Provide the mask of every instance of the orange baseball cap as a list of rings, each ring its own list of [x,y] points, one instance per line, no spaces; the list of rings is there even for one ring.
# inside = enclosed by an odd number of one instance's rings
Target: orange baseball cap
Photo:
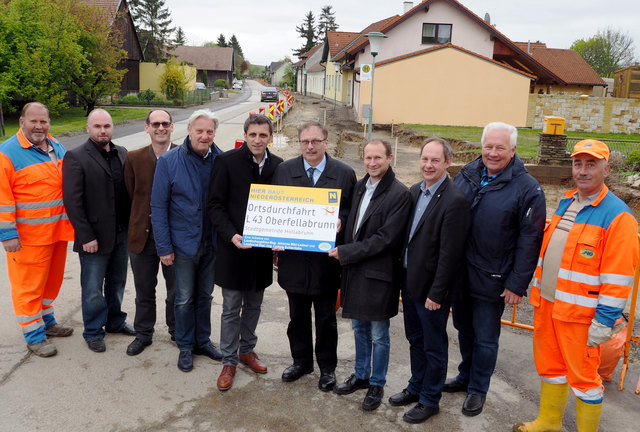
[[[600,141],[592,139],[586,139],[579,142],[575,144],[574,149],[571,155],[573,157],[579,154],[588,154],[593,156],[599,159],[605,159],[608,163],[609,155],[609,150],[608,146],[604,143]]]

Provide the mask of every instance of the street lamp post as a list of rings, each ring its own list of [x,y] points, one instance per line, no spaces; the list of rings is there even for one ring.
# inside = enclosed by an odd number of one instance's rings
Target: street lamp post
[[[338,63],[334,63],[335,72],[334,85],[334,110],[336,109],[337,93],[337,86],[338,74],[340,71],[340,64]]]
[[[373,60],[372,59],[371,76],[371,91],[370,104],[368,126],[368,141],[371,141],[372,129],[373,105],[374,83],[375,59],[379,51],[380,44],[382,40],[387,37],[387,36],[380,32],[371,32],[366,35],[369,39],[370,49]]]

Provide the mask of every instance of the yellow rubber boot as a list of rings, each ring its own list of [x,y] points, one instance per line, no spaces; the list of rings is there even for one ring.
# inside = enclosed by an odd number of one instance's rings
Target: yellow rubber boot
[[[576,414],[577,428],[578,432],[596,432],[598,431],[602,408],[602,402],[598,404],[588,404],[577,398],[576,401]]]
[[[525,423],[518,423],[513,426],[513,432],[562,432],[562,421],[568,394],[568,384],[550,384],[542,381],[540,393],[540,407],[538,416],[534,421]]]

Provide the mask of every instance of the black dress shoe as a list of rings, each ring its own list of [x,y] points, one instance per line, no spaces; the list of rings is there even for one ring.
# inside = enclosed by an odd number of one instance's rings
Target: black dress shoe
[[[384,393],[383,387],[379,386],[370,386],[364,399],[362,403],[362,409],[366,411],[371,411],[376,409],[380,406]]]
[[[106,346],[104,340],[102,339],[94,339],[86,342],[90,350],[99,353],[99,352],[103,352],[106,350]]]
[[[130,356],[134,356],[139,354],[148,346],[152,344],[152,340],[143,340],[136,337],[129,345],[126,350],[126,354]]]
[[[467,392],[468,388],[468,383],[464,383],[460,381],[456,378],[450,378],[445,380],[445,382],[441,391],[451,393],[456,392]]]
[[[313,367],[304,367],[300,365],[294,364],[285,369],[282,375],[282,380],[285,382],[292,382],[297,380],[303,376],[309,374],[313,372]]]
[[[427,406],[419,403],[412,408],[403,415],[403,420],[406,422],[415,424],[424,422],[425,421],[434,415],[439,413],[439,407]]]
[[[349,378],[342,383],[338,385],[334,388],[334,393],[341,395],[345,395],[350,394],[360,389],[369,388],[369,379],[359,379],[353,373]]]
[[[111,331],[112,330],[107,330],[108,333],[119,333],[124,334],[130,336],[135,336],[136,334],[135,329],[131,326],[125,322],[121,328],[117,330]]]
[[[467,416],[475,416],[481,413],[483,409],[484,402],[487,396],[475,394],[468,394],[463,404],[462,413]]]
[[[321,370],[321,375],[318,382],[318,388],[322,391],[326,392],[331,391],[335,387],[336,383],[336,377],[334,371],[328,372],[322,372]]]
[[[219,351],[211,341],[208,341],[205,345],[198,347],[194,348],[193,354],[198,355],[205,355],[213,360],[220,361],[223,357],[222,353]]]
[[[407,389],[403,389],[402,392],[396,394],[390,397],[389,400],[390,405],[395,406],[405,406],[409,404],[419,402],[419,395],[410,393]]]
[[[193,365],[192,352],[188,350],[180,350],[179,358],[177,364],[179,369],[184,372],[188,372],[193,369]]]

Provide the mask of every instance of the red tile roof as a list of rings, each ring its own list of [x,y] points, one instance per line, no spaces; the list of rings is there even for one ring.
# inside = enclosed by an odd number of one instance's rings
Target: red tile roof
[[[474,52],[448,42],[447,44],[440,45],[404,55],[384,60],[380,62],[376,62],[376,67],[417,56],[447,48],[452,48],[465,53],[469,54],[482,60],[484,60],[517,73],[524,75],[531,79],[536,79],[535,75],[527,73],[521,70],[504,63],[483,56]]]
[[[371,24],[361,31],[357,36],[335,55],[336,58],[330,60],[340,60],[345,54],[350,53],[354,53],[364,48],[368,42],[368,39],[365,35],[371,32],[381,31],[382,28],[389,23],[395,21],[401,17],[397,15],[392,16]]]
[[[321,43],[317,45],[316,45],[304,53],[299,56],[300,59],[309,57],[319,49],[323,44]]]
[[[545,43],[541,43],[514,42],[516,45],[550,70],[568,84],[579,85],[584,85],[605,86],[606,84],[593,68],[575,51],[570,49],[563,49],[547,48]]]
[[[329,31],[327,35],[329,46],[329,56],[332,57],[338,53],[344,47],[355,39],[360,33],[355,32],[351,32]]]
[[[232,71],[233,48],[212,47],[178,46],[173,48],[170,54],[176,57],[179,62],[188,62],[194,64],[198,70],[225,71]]]

